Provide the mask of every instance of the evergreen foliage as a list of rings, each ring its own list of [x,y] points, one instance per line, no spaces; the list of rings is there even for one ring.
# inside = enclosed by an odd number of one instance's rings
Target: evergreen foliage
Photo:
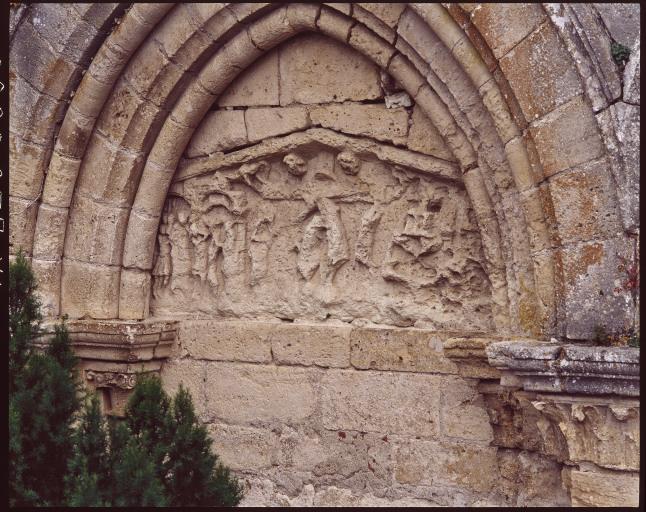
[[[67,330],[64,324],[55,327],[54,337],[45,350],[31,349],[32,342],[40,331],[40,305],[35,295],[36,285],[29,263],[20,253],[10,267],[10,318],[9,481],[11,506],[189,506],[235,506],[242,497],[242,487],[211,451],[211,441],[204,426],[199,424],[189,392],[181,387],[173,400],[167,395],[158,377],[140,377],[127,405],[125,419],[108,421],[102,416],[99,398],[95,393],[84,398],[75,370],[77,361],[72,351]]]

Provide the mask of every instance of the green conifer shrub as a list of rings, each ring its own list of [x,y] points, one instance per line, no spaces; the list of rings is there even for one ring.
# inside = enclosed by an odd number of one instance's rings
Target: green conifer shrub
[[[72,351],[65,323],[55,327],[54,337],[45,350],[32,349],[33,340],[40,332],[40,305],[35,295],[36,283],[29,263],[20,253],[10,266],[9,415],[9,481],[11,506],[189,506],[235,506],[242,499],[242,488],[226,467],[218,462],[205,427],[199,424],[189,392],[181,387],[173,400],[164,392],[159,378],[141,376],[127,405],[125,419],[108,421],[102,416],[99,398],[94,393],[84,397],[76,373],[77,360]]]

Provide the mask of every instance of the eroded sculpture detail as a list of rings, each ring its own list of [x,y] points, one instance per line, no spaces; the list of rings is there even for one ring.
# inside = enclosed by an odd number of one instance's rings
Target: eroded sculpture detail
[[[461,185],[409,168],[388,164],[372,156],[337,150],[321,145],[308,147],[200,175],[174,184],[160,224],[154,272],[154,311],[161,313],[203,312],[214,315],[256,318],[365,320],[389,325],[486,329],[491,323],[489,282],[482,267],[482,248],[466,194]]]

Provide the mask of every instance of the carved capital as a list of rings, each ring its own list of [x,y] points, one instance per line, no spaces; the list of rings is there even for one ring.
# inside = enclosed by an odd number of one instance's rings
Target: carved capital
[[[95,387],[117,387],[121,389],[128,390],[133,389],[137,380],[137,374],[129,373],[106,372],[89,370],[85,373],[87,381],[92,381]]]

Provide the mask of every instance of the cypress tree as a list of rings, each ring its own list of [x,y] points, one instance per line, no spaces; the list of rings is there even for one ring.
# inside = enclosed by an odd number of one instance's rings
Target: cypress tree
[[[242,487],[217,460],[217,456],[211,450],[212,441],[208,436],[206,428],[198,423],[191,397],[188,391],[181,386],[172,402],[172,437],[169,444],[168,459],[166,465],[167,475],[166,484],[171,506],[233,506],[239,503],[242,496]]]

